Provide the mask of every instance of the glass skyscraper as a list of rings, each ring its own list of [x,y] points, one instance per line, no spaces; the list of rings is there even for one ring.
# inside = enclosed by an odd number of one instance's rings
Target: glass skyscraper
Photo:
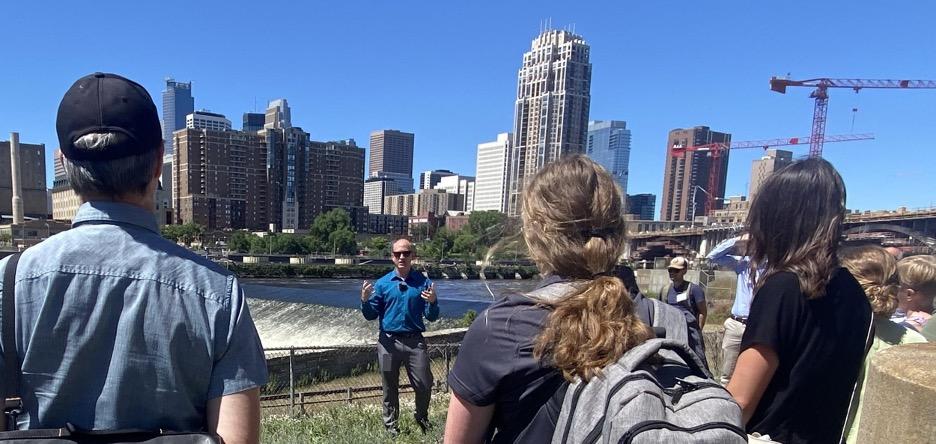
[[[621,187],[622,198],[626,197],[628,177],[631,135],[630,130],[626,129],[626,121],[589,121],[588,130],[587,147],[586,152],[589,157],[601,165],[612,174]]]
[[[163,104],[162,125],[165,154],[173,154],[173,133],[178,130],[186,128],[186,116],[194,112],[194,99],[192,95],[191,86],[191,82],[178,82],[171,78],[166,78],[166,88],[162,93]]]

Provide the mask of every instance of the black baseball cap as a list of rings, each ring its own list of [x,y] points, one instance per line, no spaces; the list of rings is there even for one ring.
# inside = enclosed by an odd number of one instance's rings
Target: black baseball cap
[[[139,84],[116,74],[98,72],[81,78],[75,82],[65,94],[58,108],[56,127],[61,151],[65,157],[74,160],[111,160],[152,151],[162,146],[162,134],[156,106],[147,91]],[[90,150],[76,147],[73,142],[85,135],[100,132],[117,132],[128,136],[128,140],[124,143],[101,149]]]

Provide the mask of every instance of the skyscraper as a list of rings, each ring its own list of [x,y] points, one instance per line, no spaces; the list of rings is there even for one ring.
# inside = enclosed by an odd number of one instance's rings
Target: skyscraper
[[[473,211],[473,204],[476,187],[475,177],[453,174],[453,175],[442,177],[439,181],[433,188],[444,190],[448,193],[462,196],[460,204],[455,210],[460,211]]]
[[[772,149],[768,149],[762,158],[753,161],[750,180],[748,196],[748,201],[753,200],[754,196],[760,187],[770,174],[792,163],[793,161],[792,152],[784,150]]]
[[[261,113],[244,113],[242,123],[242,131],[249,132],[255,132],[263,129],[265,121],[265,114]]]
[[[622,199],[626,196],[629,170],[629,160],[631,136],[630,130],[626,129],[626,121],[591,121],[588,127],[587,155],[609,171],[621,187]]]
[[[291,124],[291,111],[286,99],[278,99],[270,102],[265,114],[264,128],[258,132],[264,139],[267,149],[267,174],[270,186],[270,211],[272,222],[281,230],[296,230],[302,228],[299,224],[298,175],[303,173],[300,169],[299,155],[303,148],[307,146],[309,141],[309,134]]]
[[[639,220],[654,220],[655,204],[656,195],[648,193],[647,194],[627,195],[626,213],[636,215]]]
[[[729,151],[725,151],[719,159],[721,163],[720,173],[713,190],[706,189],[713,160],[707,151],[690,151],[674,154],[674,147],[688,147],[714,143],[730,143],[731,134],[712,131],[705,125],[687,129],[675,129],[670,131],[667,142],[661,209],[660,217],[662,221],[691,221],[693,217],[704,215],[705,204],[710,199],[716,199],[712,208],[719,208],[725,192]]]
[[[589,47],[582,37],[568,31],[547,30],[533,40],[530,51],[524,54],[522,67],[519,71],[517,94],[514,117],[514,139],[511,158],[507,207],[509,215],[518,215],[524,182],[534,175],[542,167],[568,154],[585,152],[590,100],[591,65],[589,61]]]
[[[370,133],[370,149],[368,173],[368,177],[374,177],[374,173],[379,171],[404,174],[408,177],[412,178],[414,141],[414,134],[393,130],[381,130]]]
[[[299,228],[308,230],[317,216],[334,208],[341,208],[347,211],[358,229],[366,227],[366,211],[363,207],[364,173],[365,149],[355,145],[353,141],[327,142],[308,141],[308,147],[300,154],[302,170],[299,184]],[[354,215],[359,212],[365,215],[364,220],[360,220]]]
[[[490,210],[506,212],[506,198],[509,162],[511,150],[512,133],[500,133],[495,141],[483,143],[477,145],[476,180],[473,210],[478,211],[485,211]]]
[[[173,133],[178,130],[186,127],[186,116],[194,112],[194,99],[192,95],[191,82],[178,82],[171,78],[166,78],[166,88],[162,93],[163,104],[162,113],[162,125],[165,154],[171,154],[173,151]]]

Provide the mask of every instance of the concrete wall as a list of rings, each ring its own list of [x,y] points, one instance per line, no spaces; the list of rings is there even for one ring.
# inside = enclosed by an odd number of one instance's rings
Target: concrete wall
[[[877,353],[872,357],[868,372],[857,441],[861,443],[915,443],[932,442],[936,437],[936,357],[936,343],[898,345]]]

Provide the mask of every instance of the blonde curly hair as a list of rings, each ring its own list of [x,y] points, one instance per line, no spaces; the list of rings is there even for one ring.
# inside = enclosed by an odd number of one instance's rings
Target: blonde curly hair
[[[841,264],[852,274],[862,287],[875,315],[881,317],[889,317],[898,308],[898,301],[897,296],[899,288],[896,259],[884,249],[878,246],[869,245],[843,249],[839,255]]]

